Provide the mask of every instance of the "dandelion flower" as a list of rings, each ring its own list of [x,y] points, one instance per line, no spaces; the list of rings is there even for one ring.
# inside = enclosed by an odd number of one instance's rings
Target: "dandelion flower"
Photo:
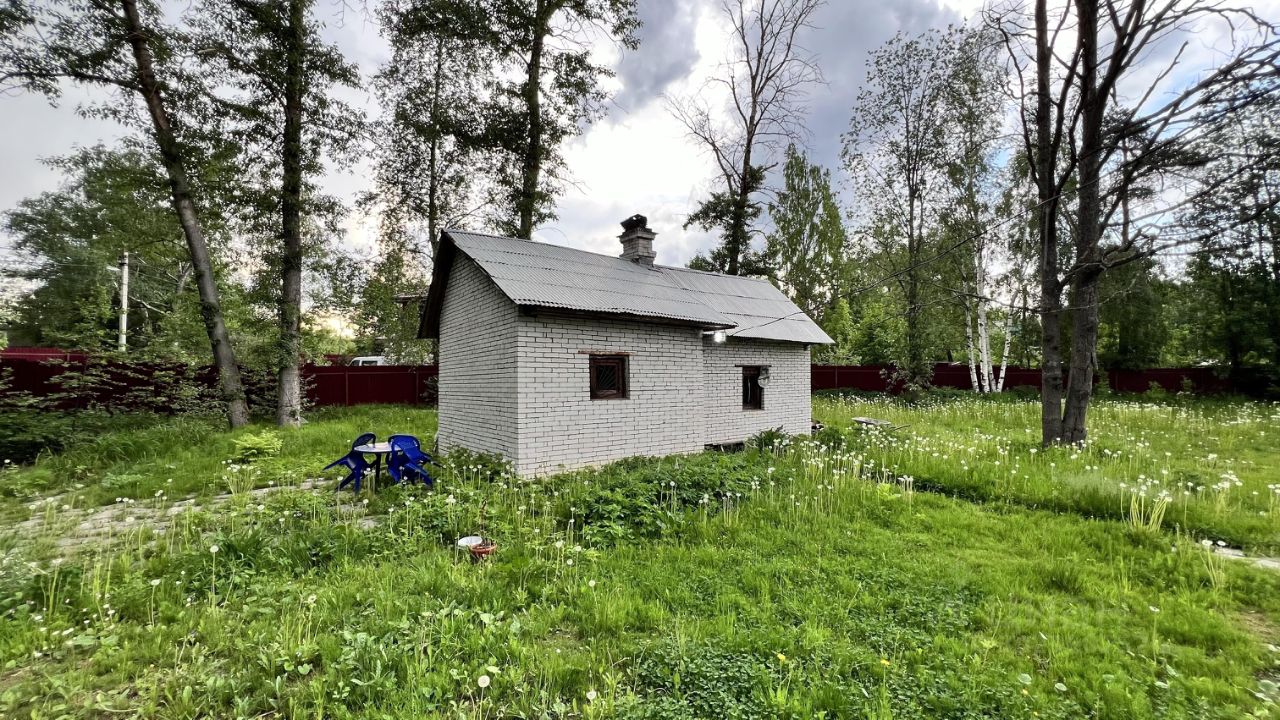
[[[594,702],[598,696],[596,691],[593,689],[587,692],[586,695],[587,701]]]
[[[210,546],[209,550],[211,554],[215,554],[219,552],[220,548],[217,544],[215,544]]]
[[[783,653],[779,652],[776,656],[780,663],[784,663],[788,662],[786,657]]]
[[[883,666],[887,667],[891,665],[891,662],[886,658],[881,658],[880,663]]]
[[[485,674],[480,676],[477,681],[478,686],[483,689],[489,687],[491,680],[489,675]]]

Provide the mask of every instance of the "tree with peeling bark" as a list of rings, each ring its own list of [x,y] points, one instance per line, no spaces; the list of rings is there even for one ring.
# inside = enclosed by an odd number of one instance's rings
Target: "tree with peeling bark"
[[[277,425],[300,425],[303,399],[301,386],[303,286],[307,242],[321,242],[316,236],[324,228],[323,217],[337,215],[337,202],[321,196],[314,181],[324,170],[324,160],[342,160],[353,147],[363,128],[362,115],[333,96],[334,88],[359,86],[358,72],[335,47],[321,41],[319,26],[312,18],[314,0],[221,0],[200,5],[193,22],[196,28],[192,41],[205,71],[218,81],[208,96],[225,117],[232,138],[239,144],[241,163],[245,169],[246,225],[249,232],[274,239],[265,255],[268,267],[279,275],[279,289],[275,296],[279,333],[277,356]]]
[[[249,413],[239,368],[223,314],[210,250],[202,226],[192,178],[199,153],[186,135],[195,134],[187,118],[173,109],[184,102],[189,80],[175,59],[173,35],[159,24],[160,9],[145,0],[78,0],[51,7],[12,0],[0,12],[0,90],[18,88],[41,93],[56,101],[64,82],[114,91],[112,100],[84,111],[132,123],[140,100],[147,119],[146,132],[156,144],[169,184],[172,205],[182,229],[200,298],[202,316],[230,425],[235,428],[249,423]]]
[[[720,244],[709,256],[697,258],[691,266],[732,274],[762,274],[766,271],[751,246],[757,230],[752,226],[763,210],[760,198],[767,177],[778,161],[778,153],[788,144],[803,139],[803,97],[812,87],[823,79],[815,60],[802,46],[802,34],[811,27],[812,16],[823,4],[822,0],[725,0],[720,7],[731,28],[732,56],[724,66],[723,75],[712,79],[710,97],[726,97],[727,113],[699,98],[668,99],[668,108],[685,127],[690,136],[710,154],[715,164],[714,189],[685,224],[720,233]]]
[[[941,234],[944,247],[957,246],[958,262],[953,263],[959,283],[954,292],[962,312],[972,388],[979,393],[997,392],[1008,355],[1007,342],[1004,355],[998,361],[992,353],[993,319],[997,292],[1005,282],[1000,269],[1012,269],[1004,232],[987,232],[1004,226],[1010,218],[1001,212],[1007,174],[998,157],[1006,148],[1002,127],[1007,108],[1005,92],[1006,82],[994,34],[972,29],[957,32],[943,111],[947,125],[945,159],[945,209],[941,214]]]
[[[1076,0],[1051,11],[1048,0],[1035,0],[1031,19],[1016,13],[996,18],[1020,87],[1022,134],[1036,187],[1042,364],[1042,439],[1045,444],[1085,442],[1097,350],[1100,276],[1111,268],[1205,239],[1193,233],[1167,233],[1161,229],[1181,208],[1214,190],[1186,171],[1219,160],[1196,152],[1194,146],[1229,129],[1233,115],[1275,92],[1280,63],[1277,28],[1245,9],[1218,2],[1183,0]],[[1205,31],[1224,34],[1229,51],[1210,68],[1196,73],[1186,66],[1190,38]],[[1155,188],[1147,199],[1133,197],[1137,187]],[[1255,219],[1240,214],[1233,221],[1244,224]],[[1070,343],[1064,337],[1064,319],[1070,323]]]

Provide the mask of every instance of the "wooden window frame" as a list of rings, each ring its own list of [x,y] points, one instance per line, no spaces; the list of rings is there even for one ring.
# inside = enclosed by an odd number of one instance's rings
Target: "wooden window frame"
[[[766,366],[752,366],[742,365],[742,398],[744,410],[764,410],[764,388],[758,384],[758,379]]]
[[[590,354],[589,359],[589,395],[592,400],[624,400],[629,398],[628,365],[628,357],[624,354]],[[615,367],[618,380],[618,388],[600,388],[597,383],[597,369],[604,367]]]

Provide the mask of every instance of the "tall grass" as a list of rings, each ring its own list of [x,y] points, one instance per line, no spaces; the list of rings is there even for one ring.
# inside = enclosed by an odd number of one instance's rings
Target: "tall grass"
[[[1268,687],[1255,679],[1277,663],[1258,627],[1280,622],[1280,578],[1221,558],[1184,536],[1024,507],[1025,501],[971,503],[924,491],[943,443],[907,448],[898,435],[849,429],[742,453],[634,460],[534,481],[515,478],[490,457],[451,456],[433,488],[394,487],[358,496],[294,487],[185,505],[154,495],[189,475],[219,486],[240,433],[213,432],[201,442],[208,458],[181,446],[102,467],[132,477],[136,502],[111,503],[99,512],[121,512],[114,534],[69,553],[56,544],[76,510],[56,504],[34,543],[0,543],[0,666],[4,666],[0,713],[16,717],[726,717],[1239,717],[1270,712]],[[313,475],[360,431],[433,428],[432,414],[387,408],[329,415],[283,437],[278,455],[240,461],[263,470],[262,487],[287,471]],[[497,540],[498,553],[478,564],[452,546],[458,536],[477,532]],[[1014,462],[1014,443],[992,439],[993,455],[949,453],[971,465]],[[149,505],[169,519],[163,527],[123,519]],[[1157,461],[1136,472],[1150,478],[1162,467]]]
[[[917,486],[975,500],[1001,502],[1124,520],[1143,527],[1177,526],[1194,533],[1265,553],[1280,549],[1280,489],[1274,455],[1274,428],[1280,425],[1280,403],[1218,402],[1167,404],[1126,400],[1098,400],[1090,412],[1090,440],[1082,445],[1044,448],[1039,441],[1039,404],[1033,401],[975,396],[932,399],[913,407],[890,398],[834,397],[815,399],[815,417],[845,430],[851,442],[868,460],[914,478]],[[896,430],[860,427],[853,417],[874,416],[906,427]]]

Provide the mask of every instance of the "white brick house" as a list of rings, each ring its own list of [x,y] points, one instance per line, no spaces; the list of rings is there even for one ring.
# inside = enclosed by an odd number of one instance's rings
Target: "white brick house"
[[[420,337],[439,339],[439,449],[463,448],[506,456],[522,476],[600,464],[629,456],[697,452],[708,445],[738,443],[763,430],[779,427],[789,433],[806,433],[811,426],[809,345],[831,343],[827,335],[768,281],[654,265],[653,234],[642,215],[625,220],[620,258],[529,241],[450,230],[443,233],[419,332]]]

